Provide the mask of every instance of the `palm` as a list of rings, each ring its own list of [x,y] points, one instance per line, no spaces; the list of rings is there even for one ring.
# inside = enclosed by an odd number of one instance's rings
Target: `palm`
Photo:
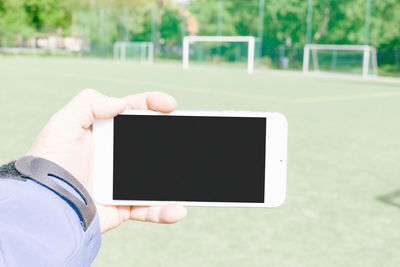
[[[175,100],[171,97],[161,93],[149,93],[129,96],[123,99],[117,99],[109,98],[93,90],[85,90],[76,97],[62,109],[52,117],[37,138],[27,154],[44,158],[54,162],[67,170],[79,180],[90,193],[91,191],[91,174],[94,150],[93,137],[91,127],[94,119],[109,119],[115,116],[127,108],[136,109],[150,109],[163,112],[169,112],[175,109],[176,105]],[[128,219],[164,223],[172,223],[177,221],[186,215],[186,211],[182,206],[176,205],[169,205],[161,207],[123,206],[109,206],[96,203],[97,210],[100,218],[101,230],[104,232],[116,227]]]

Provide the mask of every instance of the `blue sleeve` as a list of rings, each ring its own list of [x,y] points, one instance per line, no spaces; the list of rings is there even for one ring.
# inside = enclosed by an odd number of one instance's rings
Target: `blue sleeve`
[[[31,180],[23,181],[4,178],[0,178],[0,266],[90,266],[100,248],[101,237],[98,214],[86,232],[83,229],[78,215],[70,205],[56,194]]]

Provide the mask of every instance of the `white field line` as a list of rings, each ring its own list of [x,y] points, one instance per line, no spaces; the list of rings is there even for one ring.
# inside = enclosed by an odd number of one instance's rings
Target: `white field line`
[[[314,97],[304,97],[292,99],[287,99],[280,97],[269,96],[263,95],[237,92],[205,89],[206,88],[196,87],[164,83],[153,81],[145,81],[122,79],[106,78],[74,73],[63,73],[69,76],[86,78],[110,82],[120,82],[129,84],[133,84],[141,86],[152,86],[183,92],[189,92],[210,95],[215,95],[231,97],[244,98],[259,101],[267,101],[275,103],[293,104],[312,103],[330,102],[345,101],[361,99],[396,97],[400,96],[400,91],[378,92],[362,94],[350,94]]]
[[[400,78],[393,77],[377,76],[372,76],[364,78],[360,75],[354,74],[338,73],[334,73],[319,71],[321,72],[310,72],[306,74],[303,74],[300,72],[302,75],[310,77],[319,78],[317,77],[324,78],[331,78],[347,80],[352,80],[369,82],[371,81],[376,82],[389,83],[393,83],[400,84]]]
[[[319,72],[310,72],[304,75],[302,71],[294,70],[266,69],[259,69],[255,68],[254,73],[259,73],[272,74],[281,76],[285,76],[290,75],[300,77],[325,78],[330,78],[348,80],[361,81],[368,82],[372,81],[374,82],[391,83],[400,84],[400,77],[372,76],[365,78],[363,78],[361,74],[334,73],[321,71]],[[192,70],[209,70],[222,71],[227,70],[231,71],[234,70],[243,71],[243,68],[245,68],[245,65],[241,66],[237,65],[233,66],[227,66],[223,64],[218,65],[214,65],[200,64],[193,63],[191,67]],[[171,65],[175,65],[179,68],[181,66],[173,63],[167,63],[161,62],[156,64],[158,66],[167,67],[171,67]]]
[[[217,95],[231,97],[245,98],[253,100],[259,100],[261,99],[267,101],[279,103],[284,103],[288,102],[285,99],[277,97],[254,94],[235,92],[230,91],[212,90],[199,87],[188,86],[184,85],[170,84],[161,82],[151,81],[144,81],[136,80],[120,79],[99,77],[82,74],[74,73],[63,73],[64,75],[74,77],[89,78],[87,79],[95,80],[111,82],[120,82],[129,84],[133,84],[143,86],[152,86],[159,87],[161,91],[163,88],[166,89],[183,92],[189,92],[202,94],[209,95]]]
[[[364,81],[366,82],[371,81],[376,82],[391,83],[400,84],[400,78],[394,77],[390,77],[380,76],[364,78],[360,75],[354,74],[338,73],[334,73],[321,71],[317,73],[310,72],[304,75],[302,71],[292,70],[268,69],[256,68],[254,72],[257,73],[274,74],[282,76],[291,75],[300,77],[327,78],[334,78],[348,80]],[[193,64],[190,69],[208,69],[224,71],[225,70],[235,70],[242,71],[241,67],[235,66],[230,67],[225,65],[218,65],[198,64],[200,65]],[[175,62],[158,62],[151,66],[164,67],[169,68],[174,67],[180,70],[181,68],[181,61]],[[119,62],[112,60],[93,58],[90,59],[79,59],[80,60],[90,62],[98,61],[99,62],[106,62],[112,64],[122,64]],[[72,62],[74,62],[78,59],[67,58],[62,58],[62,60]],[[131,62],[129,63],[121,63],[124,64],[132,64],[140,66],[144,66],[138,62]],[[24,56],[17,56],[21,59],[27,58],[32,59],[32,57]],[[54,58],[49,58],[47,59],[51,60]]]
[[[291,99],[252,93],[226,91],[218,90],[212,90],[200,87],[189,86],[153,81],[146,81],[110,78],[71,72],[63,72],[62,75],[70,77],[76,77],[109,82],[116,82],[147,87],[145,86],[158,87],[160,91],[164,88],[174,91],[183,92],[188,92],[206,95],[224,96],[228,97],[243,98],[255,101],[266,101],[271,103],[290,104],[299,104],[316,103],[329,102],[348,101],[362,99],[397,97],[400,96],[400,91],[394,91],[380,92],[361,94],[350,94],[326,96],[304,97]],[[303,76],[301,72],[294,71],[274,70],[265,71],[284,76],[290,75],[297,76]],[[368,79],[378,82],[384,81],[400,83],[400,79],[392,78],[375,77]],[[367,80],[359,77],[355,77],[347,75],[338,75],[338,77],[354,80],[365,81]],[[60,72],[51,70],[45,73],[53,72],[60,75]],[[306,75],[311,76],[321,77],[321,75]],[[334,77],[330,73],[327,77]],[[32,69],[33,72],[38,69]],[[43,71],[37,71],[41,73]]]
[[[259,69],[255,68],[254,73],[275,74],[273,75],[286,76],[288,75],[300,77],[325,78],[330,78],[346,80],[350,80],[368,82],[372,81],[374,82],[391,83],[400,84],[400,78],[395,77],[377,76],[372,76],[363,78],[361,74],[357,75],[358,74],[335,73],[325,72],[322,71],[318,72],[310,72],[304,75],[302,71],[292,70],[266,69]],[[206,65],[198,64],[200,65],[193,64],[190,69],[197,70],[203,70],[210,69],[218,71],[231,70],[241,70],[242,72],[241,66],[236,66],[228,67],[225,65]],[[164,63],[157,63],[157,65],[169,65]]]
[[[289,103],[315,103],[328,102],[343,101],[361,99],[382,98],[392,97],[396,97],[400,96],[400,92],[375,92],[377,93],[359,94],[337,95],[330,96],[314,97],[309,97],[299,98],[291,100],[289,100]]]

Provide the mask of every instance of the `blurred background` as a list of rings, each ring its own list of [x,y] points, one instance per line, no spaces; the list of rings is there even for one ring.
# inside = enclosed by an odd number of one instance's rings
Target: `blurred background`
[[[152,43],[156,61],[179,61],[182,57],[182,38],[188,35],[213,36],[217,35],[234,36],[254,36],[256,40],[255,54],[257,68],[302,69],[304,45],[308,43],[321,44],[350,44],[371,45],[377,49],[377,59],[379,66],[379,75],[400,76],[400,4],[398,0],[375,1],[371,0],[336,1],[320,0],[287,0],[277,1],[255,0],[120,0],[69,0],[65,1],[53,0],[1,0],[0,5],[0,35],[1,53],[8,54],[12,53],[61,56],[113,58],[115,42],[123,42],[127,44],[126,57],[132,59],[142,59],[147,56],[146,44],[140,42]],[[191,49],[191,59],[195,62],[239,63],[246,60],[247,44],[239,43],[205,43],[194,45]],[[319,52],[319,65],[327,70],[346,71],[355,72],[359,71],[362,51],[346,51],[331,50]]]
[[[400,260],[400,138],[400,0],[279,0],[148,0],[0,0],[0,162],[5,163],[24,155],[41,129],[50,117],[83,88],[94,88],[107,95],[119,97],[145,91],[163,91],[177,98],[179,110],[230,110],[277,111],[285,114],[289,121],[288,198],[282,207],[271,209],[217,208],[189,208],[187,218],[175,225],[160,225],[138,222],[129,222],[103,236],[102,249],[92,266],[388,266],[399,266]],[[182,67],[183,58],[187,58],[188,70]],[[184,50],[184,40],[188,40],[188,49]],[[194,39],[207,36],[201,43]]]

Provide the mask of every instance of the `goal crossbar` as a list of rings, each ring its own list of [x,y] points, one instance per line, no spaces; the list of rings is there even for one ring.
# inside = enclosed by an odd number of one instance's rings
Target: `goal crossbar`
[[[310,51],[312,51],[312,56],[314,68],[319,71],[318,57],[316,51],[319,50],[334,50],[361,51],[363,52],[362,71],[362,77],[365,78],[369,76],[369,60],[371,56],[372,69],[374,77],[378,75],[377,68],[378,70],[377,61],[377,55],[376,48],[372,46],[366,45],[341,45],[319,44],[308,44],[304,46],[303,63],[303,73],[309,73],[309,67]]]
[[[253,73],[254,69],[254,58],[255,38],[252,36],[185,36],[183,39],[183,68],[188,70],[189,66],[189,49],[191,43],[200,42],[248,42],[248,65],[247,69],[248,73]]]

